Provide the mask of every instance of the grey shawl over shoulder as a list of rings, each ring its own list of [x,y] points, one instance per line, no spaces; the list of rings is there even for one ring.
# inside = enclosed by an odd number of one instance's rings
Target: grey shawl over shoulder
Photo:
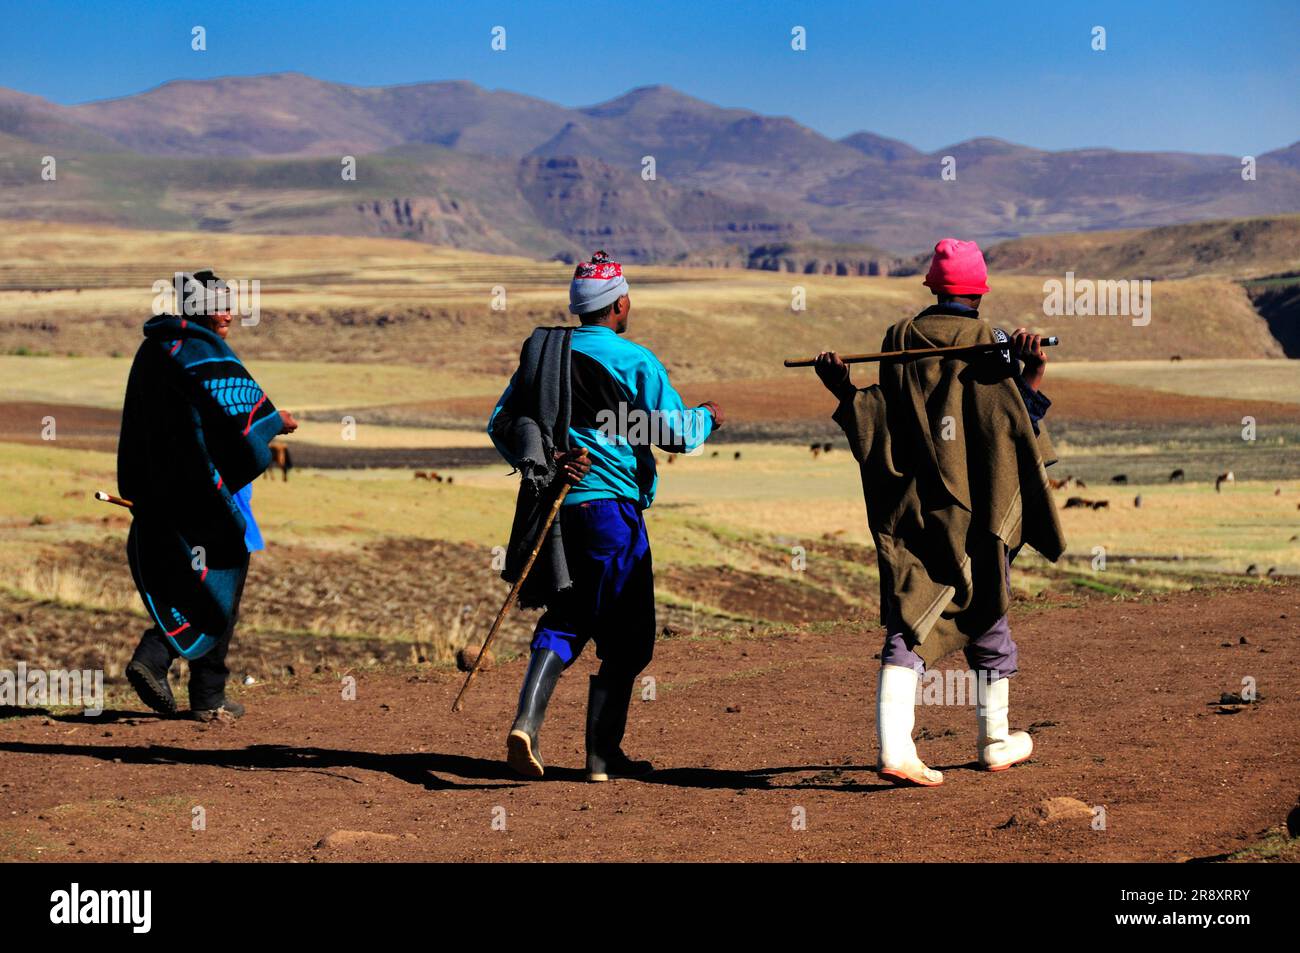
[[[514,519],[502,578],[513,584],[519,578],[559,487],[554,452],[569,450],[568,432],[571,414],[571,327],[537,328],[523,345],[509,398],[493,422],[493,433],[510,452],[521,476]],[[556,594],[573,586],[562,544],[561,523],[554,520],[539,556],[519,596],[519,604],[526,608],[543,607]]]

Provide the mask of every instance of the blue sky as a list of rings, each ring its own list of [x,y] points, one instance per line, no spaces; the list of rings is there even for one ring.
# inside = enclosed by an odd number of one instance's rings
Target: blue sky
[[[580,3],[320,0],[314,3],[252,3],[239,0],[55,2],[4,0],[0,84],[67,104],[131,94],[173,79],[290,71],[363,86],[455,79],[521,92],[572,106],[604,101],[637,86],[664,83],[711,102],[791,117],[833,138],[862,129],[899,138],[928,150],[981,134],[1051,149],[1085,147],[1257,154],[1300,140],[1300,3],[1291,0],[1094,3],[1058,2],[742,2],[738,0]],[[208,51],[190,50],[190,29],[197,24],[208,29]],[[795,24],[807,28],[807,51],[792,52],[789,33]],[[1091,30],[1096,24],[1107,28],[1107,51],[1091,51]],[[507,51],[490,51],[490,30],[506,26]]]

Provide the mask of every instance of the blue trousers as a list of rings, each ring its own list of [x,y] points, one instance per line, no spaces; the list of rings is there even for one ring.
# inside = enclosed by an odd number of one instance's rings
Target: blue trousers
[[[549,649],[559,654],[567,665],[573,663],[590,639],[594,640],[604,673],[634,678],[651,660],[656,632],[652,559],[641,510],[631,501],[600,499],[561,508],[560,516],[565,554],[574,586],[554,598],[537,624],[531,649]]]

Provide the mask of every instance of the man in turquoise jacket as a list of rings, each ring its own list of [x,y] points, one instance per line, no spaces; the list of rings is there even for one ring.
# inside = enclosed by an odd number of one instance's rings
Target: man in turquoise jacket
[[[653,503],[658,481],[652,447],[685,454],[699,448],[723,421],[722,411],[714,401],[688,409],[669,381],[665,368],[649,349],[625,339],[630,311],[628,286],[619,263],[598,251],[590,261],[578,264],[570,289],[570,311],[582,321],[569,337],[568,427],[554,439],[569,449],[557,454],[557,476],[572,485],[559,516],[563,552],[572,584],[550,596],[532,639],[530,660],[514,723],[507,739],[508,762],[519,774],[539,778],[544,771],[537,739],[549,700],[561,673],[577,658],[588,641],[594,641],[601,665],[589,686],[586,744],[588,780],[641,776],[653,769],[649,762],[630,760],[621,749],[631,696],[637,677],[652,658],[656,630],[652,562],[642,511]],[[487,427],[497,448],[512,466],[521,463],[497,423],[521,378],[517,373],[497,404]]]

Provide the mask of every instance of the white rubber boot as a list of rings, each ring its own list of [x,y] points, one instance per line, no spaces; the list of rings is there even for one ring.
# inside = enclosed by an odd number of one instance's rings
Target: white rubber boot
[[[1022,731],[1013,732],[1009,731],[1009,679],[1004,677],[991,681],[983,671],[977,673],[977,689],[978,699],[977,712],[979,732],[978,739],[979,764],[988,771],[1002,771],[1029,758],[1033,750],[1033,741],[1027,733]]]
[[[915,695],[919,677],[911,668],[886,664],[880,669],[877,698],[877,731],[880,755],[877,770],[883,776],[894,782],[922,786],[937,786],[943,783],[943,773],[928,768],[918,757],[913,739]]]

